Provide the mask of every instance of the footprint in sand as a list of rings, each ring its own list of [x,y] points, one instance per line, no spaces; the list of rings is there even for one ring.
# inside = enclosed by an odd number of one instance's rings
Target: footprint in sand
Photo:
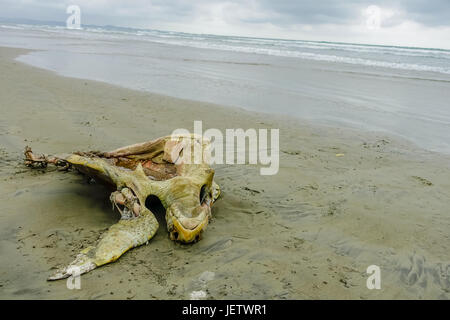
[[[424,185],[427,186],[432,186],[433,184],[432,182],[424,178],[417,176],[413,176],[411,177],[415,179]]]

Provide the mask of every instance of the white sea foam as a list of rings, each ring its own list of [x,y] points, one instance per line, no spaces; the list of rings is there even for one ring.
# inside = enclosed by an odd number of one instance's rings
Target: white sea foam
[[[18,25],[0,25],[0,28],[9,29],[19,30],[23,30],[24,28]]]
[[[425,64],[393,62],[378,60],[374,60],[354,57],[333,55],[290,50],[282,48],[271,48],[230,45],[226,44],[206,43],[198,42],[190,40],[186,40],[182,41],[178,40],[168,40],[152,39],[153,42],[163,43],[168,44],[195,47],[205,49],[212,49],[259,54],[306,59],[318,61],[335,62],[388,68],[407,70],[426,71],[450,74],[450,59],[449,59],[447,68],[443,67],[426,65]],[[391,54],[403,56],[408,55],[412,56],[423,57],[423,55],[402,54],[396,52]],[[357,52],[363,52],[362,50]]]

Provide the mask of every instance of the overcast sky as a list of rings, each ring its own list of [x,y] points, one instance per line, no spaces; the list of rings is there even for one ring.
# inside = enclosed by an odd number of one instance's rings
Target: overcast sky
[[[110,25],[201,33],[312,40],[336,41],[445,48],[450,49],[450,0],[374,0],[370,1],[360,0],[320,0],[316,1],[286,0],[130,0],[0,0],[0,17],[11,18],[22,18],[53,21],[63,21],[67,19],[66,9],[68,5],[75,4],[81,7],[81,24]]]

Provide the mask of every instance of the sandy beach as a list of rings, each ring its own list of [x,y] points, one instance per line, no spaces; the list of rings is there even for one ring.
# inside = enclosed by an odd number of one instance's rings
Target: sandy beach
[[[27,50],[0,47],[0,198],[3,206],[0,212],[0,299],[190,299],[192,292],[202,290],[212,299],[450,299],[450,156],[423,150],[406,141],[384,134],[325,126],[295,119],[131,90],[99,82],[63,77],[51,72],[26,65],[13,59]],[[256,165],[215,165],[217,183],[222,187],[222,195],[213,208],[213,219],[202,240],[194,245],[182,245],[169,240],[163,217],[159,217],[162,226],[149,244],[129,251],[116,262],[81,276],[81,290],[67,290],[66,281],[46,282],[53,269],[69,263],[82,248],[94,244],[102,232],[119,219],[119,214],[111,210],[108,191],[100,185],[90,184],[79,174],[48,169],[46,173],[30,170],[23,165],[23,148],[28,144],[38,153],[56,154],[75,151],[108,150],[170,134],[176,128],[193,129],[194,120],[202,120],[205,128],[280,128],[280,169],[277,175],[261,176]],[[368,290],[366,268],[377,264],[381,269],[381,290]]]

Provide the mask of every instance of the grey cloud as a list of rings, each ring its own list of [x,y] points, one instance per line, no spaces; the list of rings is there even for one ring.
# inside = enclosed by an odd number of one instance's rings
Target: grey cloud
[[[77,1],[26,0],[0,0],[2,10],[0,16],[46,20],[63,21],[66,17],[64,9],[70,4],[78,4],[82,7],[84,20],[88,24],[109,24],[135,26],[140,26],[149,22],[155,24],[159,22],[190,23],[203,14],[202,7],[218,4],[233,4],[229,7],[230,12],[225,12],[226,17],[234,17],[233,8],[247,7],[245,14],[237,15],[238,22],[249,24],[258,23],[269,23],[281,27],[306,24],[310,25],[333,24],[344,25],[353,23],[361,19],[361,11],[370,5],[396,9],[402,13],[384,23],[389,26],[398,24],[405,20],[411,20],[432,27],[450,25],[450,0],[395,0],[391,1],[385,0],[332,0],[310,1],[282,0],[250,0],[246,2],[235,0],[222,1],[218,0],[153,0],[149,1],[143,0],[126,1],[122,0],[96,1],[81,0]]]
[[[279,14],[277,23],[284,24],[345,24],[357,21],[361,16],[361,11],[371,5],[376,5],[382,8],[386,8],[395,9],[402,13],[401,16],[395,17],[387,24],[395,24],[407,19],[426,25],[433,26],[450,26],[450,0],[393,0],[389,1],[385,0],[371,0],[373,1],[349,0],[344,1],[338,0],[304,1],[278,0],[279,1],[268,0],[260,0],[265,8],[269,8]]]
[[[418,0],[409,0],[407,1],[402,1],[403,6],[406,10],[406,14],[408,18],[417,22],[430,26],[450,26],[450,0],[432,0],[428,1]]]

